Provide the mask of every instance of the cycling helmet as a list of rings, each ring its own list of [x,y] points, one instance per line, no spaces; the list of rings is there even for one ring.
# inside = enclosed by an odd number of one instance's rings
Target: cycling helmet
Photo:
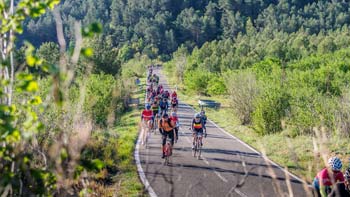
[[[162,118],[163,117],[164,118],[168,118],[169,117],[168,114],[163,114]]]
[[[150,104],[146,104],[146,109],[150,110],[149,109],[151,108]]]
[[[205,112],[206,111],[201,111],[201,115],[202,113],[204,116]]]
[[[344,174],[344,178],[347,180],[350,180],[350,167],[348,168],[347,168]]]
[[[342,167],[342,163],[340,159],[337,157],[331,157],[328,161],[329,166],[333,169],[332,170],[336,171],[340,171]]]
[[[200,113],[196,113],[195,116],[195,118],[201,118],[201,117]]]
[[[172,112],[171,115],[172,116],[176,116],[176,112]]]

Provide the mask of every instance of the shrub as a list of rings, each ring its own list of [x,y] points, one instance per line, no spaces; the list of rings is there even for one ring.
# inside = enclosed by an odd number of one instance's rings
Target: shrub
[[[286,113],[289,109],[289,95],[284,92],[280,89],[273,87],[269,87],[264,90],[264,93],[259,96],[254,103],[255,103],[255,109],[252,116],[253,124],[254,128],[256,132],[263,135],[282,131],[282,127],[281,120],[285,117]]]
[[[236,115],[239,119],[242,124],[251,124],[251,115],[254,110],[253,102],[256,97],[258,93],[258,88],[255,76],[251,71],[246,70],[246,71],[229,72],[224,75],[224,80],[230,99],[230,104],[234,111]]]
[[[95,123],[101,126],[107,126],[107,120],[109,113],[112,113],[114,109],[111,109],[113,99],[112,94],[114,89],[116,85],[116,81],[112,75],[102,74],[93,74],[87,78],[86,94],[86,99],[84,105],[84,112],[91,116]]]
[[[212,76],[208,83],[207,89],[207,93],[211,95],[222,95],[227,92],[225,91],[227,90],[225,84],[224,79],[218,75],[212,75]]]
[[[206,94],[207,92],[207,88],[209,81],[211,77],[211,74],[207,72],[202,70],[197,69],[195,70],[186,72],[184,78],[184,84],[187,88],[187,91],[192,92],[199,94]]]

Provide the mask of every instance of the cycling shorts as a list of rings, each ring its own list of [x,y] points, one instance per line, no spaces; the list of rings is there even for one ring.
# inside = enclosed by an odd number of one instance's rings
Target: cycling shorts
[[[194,128],[193,133],[194,134],[198,136],[203,136],[203,128],[197,129]]]

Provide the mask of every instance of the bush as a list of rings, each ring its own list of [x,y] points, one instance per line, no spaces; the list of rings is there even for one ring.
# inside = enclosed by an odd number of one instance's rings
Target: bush
[[[239,120],[240,120],[241,124],[251,124],[251,115],[254,110],[253,102],[259,92],[255,76],[251,71],[246,70],[246,71],[229,72],[224,75],[224,81],[227,88],[227,92],[230,98],[230,104]]]
[[[208,84],[207,89],[207,93],[210,95],[221,95],[225,94],[227,90],[225,84],[224,80],[221,76],[217,75],[213,75],[209,81]]]
[[[256,132],[263,135],[282,131],[282,126],[281,122],[286,113],[289,109],[289,96],[278,88],[268,87],[261,96],[258,97],[255,102],[255,110],[252,117],[253,123],[254,128]]]
[[[113,99],[112,94],[114,89],[116,85],[116,81],[112,75],[102,74],[92,74],[87,78],[86,93],[86,99],[84,105],[84,112],[91,116],[97,125],[103,126],[107,126],[107,119],[109,114],[115,110],[111,108]]]
[[[207,92],[207,88],[212,75],[208,72],[201,70],[197,69],[195,70],[186,72],[184,78],[184,84],[189,92],[192,92],[198,94],[206,94]]]

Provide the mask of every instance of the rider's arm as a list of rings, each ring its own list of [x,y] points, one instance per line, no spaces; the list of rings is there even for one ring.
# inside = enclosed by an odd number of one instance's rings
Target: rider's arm
[[[194,129],[194,125],[193,127],[194,122],[194,118],[191,123],[191,129],[193,132]]]
[[[324,181],[321,175],[319,178],[319,185],[321,197],[327,197],[326,189],[326,185],[324,185]]]
[[[320,184],[320,191],[321,197],[327,197],[326,191],[326,187],[327,186]]]
[[[159,119],[158,122],[158,127],[160,134],[163,134],[163,130],[161,124],[161,119]]]

